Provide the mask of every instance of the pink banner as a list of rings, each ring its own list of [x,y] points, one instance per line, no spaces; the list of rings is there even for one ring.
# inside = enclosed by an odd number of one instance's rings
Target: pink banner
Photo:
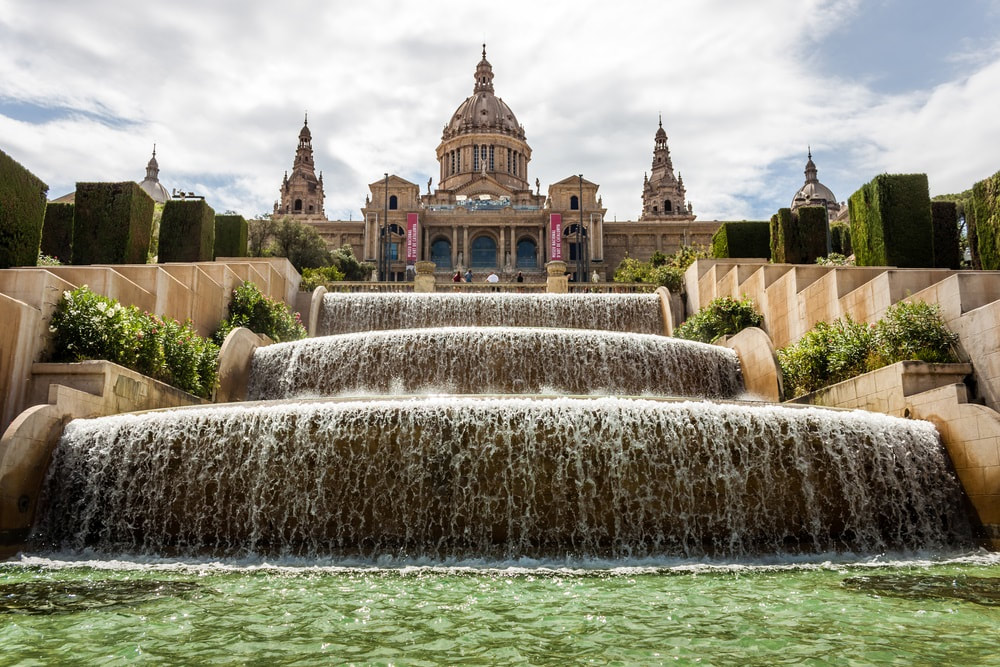
[[[562,225],[561,214],[550,214],[550,244],[549,261],[562,260]]]
[[[407,213],[406,248],[406,263],[411,265],[415,263],[417,259],[418,217],[418,213]]]

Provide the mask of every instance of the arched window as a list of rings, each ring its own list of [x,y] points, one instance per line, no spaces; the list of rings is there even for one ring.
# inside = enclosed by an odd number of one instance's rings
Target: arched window
[[[670,200],[665,200],[664,203],[664,211],[667,212],[671,212],[672,210],[672,204]]]
[[[397,210],[398,206],[398,200],[396,195],[390,195],[389,200],[389,210]]]
[[[570,201],[570,210],[580,210],[580,202],[578,196],[572,195]]]
[[[479,236],[471,243],[471,251],[470,266],[473,268],[495,268],[497,265],[497,246],[496,242],[492,237],[486,236]]]
[[[537,268],[537,246],[534,240],[525,238],[517,242],[516,251],[516,268]]]
[[[439,269],[449,269],[452,267],[451,260],[451,244],[449,240],[445,239],[438,239],[431,243],[431,259]]]
[[[294,212],[298,213],[302,211],[302,200],[297,198],[294,202]]]

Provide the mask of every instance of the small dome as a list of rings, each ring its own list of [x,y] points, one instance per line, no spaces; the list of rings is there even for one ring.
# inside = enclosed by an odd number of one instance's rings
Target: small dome
[[[810,147],[804,172],[806,179],[804,185],[798,190],[793,198],[791,208],[797,208],[815,202],[823,201],[828,208],[832,205],[837,205],[837,199],[832,191],[818,180],[818,171],[812,159]]]
[[[497,133],[512,135],[523,140],[524,133],[513,112],[505,102],[494,94],[492,81],[493,77],[492,67],[486,59],[484,44],[482,60],[478,63],[475,76],[476,83],[473,95],[468,98],[458,107],[445,127],[442,139],[447,139],[460,134]]]
[[[817,181],[816,182],[804,184],[797,192],[793,198],[793,206],[800,206],[811,201],[823,200],[828,203],[833,202],[837,202],[835,195],[828,187]]]
[[[170,194],[162,184],[157,181],[146,179],[139,184],[142,189],[157,203],[164,203],[170,199]]]
[[[170,194],[163,185],[159,182],[158,177],[159,167],[156,158],[156,149],[154,144],[152,155],[147,164],[146,175],[145,179],[138,185],[157,203],[164,203],[170,199]]]

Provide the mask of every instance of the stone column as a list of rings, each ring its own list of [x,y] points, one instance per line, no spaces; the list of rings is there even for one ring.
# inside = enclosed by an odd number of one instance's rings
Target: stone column
[[[452,225],[451,230],[451,264],[453,268],[458,268],[457,258],[458,248],[457,230],[456,226]]]
[[[465,259],[466,269],[471,268],[471,250],[469,246],[469,230],[467,225],[463,227],[463,255]]]
[[[498,232],[499,233],[498,252],[497,262],[499,271],[502,273],[505,268],[504,264],[505,256],[505,228],[500,225]]]

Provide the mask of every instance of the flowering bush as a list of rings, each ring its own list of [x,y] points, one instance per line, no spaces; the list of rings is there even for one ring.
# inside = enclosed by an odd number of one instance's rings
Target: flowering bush
[[[777,351],[778,361],[782,371],[786,398],[802,395],[902,360],[917,360],[947,363],[959,360],[954,349],[959,337],[947,329],[940,315],[938,307],[921,302],[900,302],[890,307],[883,318],[873,325],[853,322],[849,317],[836,320],[831,324],[820,322],[796,343]]]
[[[256,333],[265,334],[277,343],[306,338],[307,332],[298,313],[293,313],[284,303],[273,300],[263,295],[253,283],[247,282],[233,290],[228,317],[221,322],[219,328],[212,337],[219,345],[231,330],[238,327],[245,327]]]
[[[707,343],[711,343],[723,336],[732,335],[748,327],[760,327],[763,322],[763,316],[758,313],[751,298],[737,299],[727,296],[714,299],[706,306],[689,318],[674,331],[673,336]]]
[[[54,349],[50,360],[58,362],[71,362],[92,359],[106,359],[204,398],[210,397],[216,385],[218,348],[214,343],[197,335],[189,321],[182,324],[172,319],[143,313],[133,306],[122,306],[118,301],[93,293],[87,286],[65,292],[54,313],[50,325]]]

